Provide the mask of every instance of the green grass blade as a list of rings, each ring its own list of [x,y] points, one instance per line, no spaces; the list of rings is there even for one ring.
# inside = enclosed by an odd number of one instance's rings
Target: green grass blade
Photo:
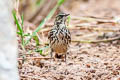
[[[38,49],[35,50],[35,52],[39,52],[41,54],[39,55],[45,56],[48,54],[44,54],[43,51],[48,48],[49,48],[49,46],[45,46],[45,47]]]
[[[69,27],[69,25],[71,18],[72,17],[68,16],[67,21],[67,27]]]
[[[39,40],[37,36],[33,36],[34,39],[36,43],[36,46],[39,46]]]
[[[45,1],[46,0],[37,0],[36,3],[37,7],[38,6],[42,5]]]
[[[21,37],[22,44],[24,47],[25,42],[24,44],[24,32],[22,28],[23,24],[23,16],[22,19],[22,24],[21,26],[16,16],[16,13],[14,9],[12,13],[14,18],[14,19],[17,26],[17,28],[19,32],[16,33],[19,34]]]
[[[19,35],[21,35],[21,33],[19,32],[16,33]]]
[[[13,9],[13,13],[12,11],[14,19],[18,29],[22,36],[23,32],[22,27],[20,25],[18,20],[16,16],[16,13]]]
[[[65,0],[59,0],[57,4],[59,5],[63,4]]]
[[[22,36],[30,36],[30,33],[27,33]]]
[[[24,19],[24,14],[22,14],[21,18],[22,22],[21,27],[22,25],[22,29],[23,31]]]

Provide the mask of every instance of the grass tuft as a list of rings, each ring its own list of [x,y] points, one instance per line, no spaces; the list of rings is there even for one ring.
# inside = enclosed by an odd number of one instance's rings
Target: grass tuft
[[[24,46],[25,42],[24,41],[24,36],[23,25],[23,20],[24,22],[23,18],[23,14],[21,18],[22,20],[22,24],[19,23],[19,21],[16,16],[16,11],[14,9],[12,12],[15,22],[17,26],[18,31],[17,34],[21,36],[22,45]]]

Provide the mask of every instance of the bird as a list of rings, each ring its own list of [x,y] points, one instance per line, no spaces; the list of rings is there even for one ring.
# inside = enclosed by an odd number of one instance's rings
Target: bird
[[[61,12],[63,13],[60,13],[56,16],[53,27],[52,28],[49,32],[48,34],[48,38],[51,51],[50,54],[52,59],[53,55],[53,51],[55,53],[55,57],[58,58],[62,58],[60,57],[64,55],[65,63],[66,61],[66,54],[68,53],[68,49],[71,42],[71,36],[70,32],[67,28],[66,25],[66,21],[67,19],[70,14],[68,14]]]

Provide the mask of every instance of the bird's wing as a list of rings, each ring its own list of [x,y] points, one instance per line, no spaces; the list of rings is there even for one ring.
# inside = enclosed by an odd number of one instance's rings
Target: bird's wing
[[[68,43],[71,43],[71,35],[69,30],[67,29],[66,33],[67,32],[66,38],[67,36]]]
[[[71,36],[70,32],[67,28],[63,28],[65,29],[61,29],[64,31],[65,35],[64,35],[66,40],[67,40],[68,45],[70,42],[71,44]]]

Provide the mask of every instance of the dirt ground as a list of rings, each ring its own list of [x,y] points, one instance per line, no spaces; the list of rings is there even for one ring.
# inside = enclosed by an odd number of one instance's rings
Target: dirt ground
[[[19,57],[18,61],[19,63],[18,67],[21,80],[120,80],[120,41],[118,37],[119,37],[120,33],[119,34],[120,28],[120,8],[119,6],[120,0],[85,0],[85,2],[84,2],[77,0],[69,0],[64,3],[60,8],[62,10],[71,14],[71,16],[70,27],[68,27],[71,33],[72,38],[72,42],[68,51],[67,58],[67,62],[65,63],[62,59],[58,59],[54,60],[48,59],[50,56],[49,52],[47,56],[43,56],[36,52],[31,52],[31,50],[35,50],[36,49],[34,40],[26,46],[26,50],[22,50],[21,46],[19,44]],[[46,42],[47,40],[47,33],[49,30],[44,32],[45,36],[44,38]],[[25,53],[24,56],[30,58],[23,61],[22,56],[23,58],[23,53]],[[45,27],[44,29],[53,27],[52,26],[51,24],[51,27]],[[69,4],[70,1],[73,4]],[[53,24],[53,21],[49,22]]]

